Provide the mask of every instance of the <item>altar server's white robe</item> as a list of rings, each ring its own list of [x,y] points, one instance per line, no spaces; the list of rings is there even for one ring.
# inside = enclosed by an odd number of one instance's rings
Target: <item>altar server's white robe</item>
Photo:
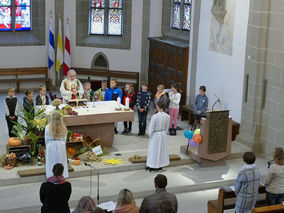
[[[158,168],[165,167],[169,165],[169,158],[168,149],[167,134],[169,127],[170,120],[170,116],[167,114],[163,112],[158,112],[158,113],[152,116],[149,127],[148,128],[148,135],[150,136],[150,140],[148,148],[148,154],[147,159],[146,166],[152,168]]]
[[[83,85],[81,84],[80,80],[76,79],[72,81],[68,79],[64,79],[61,84],[60,89],[61,95],[63,98],[63,103],[67,103],[68,100],[72,99],[72,90],[73,88],[77,90],[79,94],[79,98],[82,98],[84,91]]]
[[[54,175],[52,171],[53,167],[56,163],[60,163],[64,166],[64,170],[63,174],[64,178],[65,178],[69,177],[67,160],[66,145],[66,137],[59,139],[53,139],[51,135],[49,133],[49,125],[47,125],[45,129],[45,139],[46,149],[45,153],[46,163],[46,177],[48,178]]]

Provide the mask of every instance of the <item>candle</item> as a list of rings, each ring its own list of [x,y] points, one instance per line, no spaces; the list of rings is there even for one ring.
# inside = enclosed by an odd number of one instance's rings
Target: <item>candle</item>
[[[121,105],[121,98],[119,96],[117,99],[117,109],[120,109],[121,108],[120,103]]]
[[[127,96],[126,100],[126,104],[125,102],[126,109],[129,109],[129,98]]]

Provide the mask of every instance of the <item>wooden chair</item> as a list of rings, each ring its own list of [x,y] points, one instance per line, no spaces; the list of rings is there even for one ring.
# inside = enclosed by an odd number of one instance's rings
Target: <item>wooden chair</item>
[[[276,205],[262,207],[254,208],[252,211],[252,213],[283,213],[284,211],[284,205],[280,204]]]

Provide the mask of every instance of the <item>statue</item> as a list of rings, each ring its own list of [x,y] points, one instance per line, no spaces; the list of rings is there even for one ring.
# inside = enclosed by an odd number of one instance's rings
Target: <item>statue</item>
[[[211,11],[212,13],[220,24],[222,24],[224,22],[224,18],[227,12],[225,9],[225,0],[213,0],[213,5]]]

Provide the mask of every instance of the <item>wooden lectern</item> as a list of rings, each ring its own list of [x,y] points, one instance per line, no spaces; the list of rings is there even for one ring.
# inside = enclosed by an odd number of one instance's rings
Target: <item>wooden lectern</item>
[[[231,153],[231,147],[232,125],[232,119],[229,115],[229,110],[221,110],[219,111],[215,111],[207,112],[206,117],[201,120],[200,125],[200,133],[202,137],[202,142],[197,145],[198,146],[193,147],[189,147],[189,154],[191,158],[201,164],[201,166],[211,166],[220,165],[224,164],[225,160]],[[181,146],[182,152],[186,152],[185,150],[185,146]]]

